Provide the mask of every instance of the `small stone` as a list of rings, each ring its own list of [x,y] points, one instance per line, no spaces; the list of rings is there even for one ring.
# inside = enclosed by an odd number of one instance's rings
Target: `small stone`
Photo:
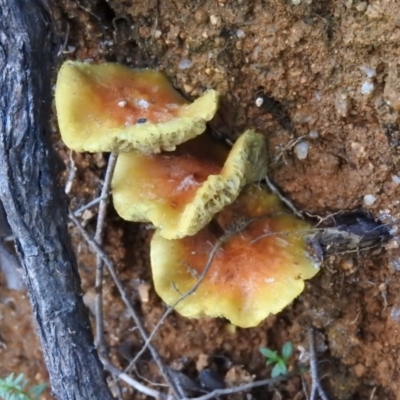
[[[372,82],[368,81],[367,81],[363,83],[361,89],[361,94],[366,95],[371,95],[374,89],[374,84]]]
[[[87,209],[83,212],[82,217],[82,219],[85,221],[87,221],[93,218],[94,216],[94,214],[92,210],[88,209]]]
[[[241,39],[245,37],[246,36],[244,31],[242,29],[238,29],[237,28],[236,33],[237,38]]]
[[[400,183],[400,177],[397,175],[392,175],[392,181],[395,185],[399,185]]]
[[[335,107],[338,113],[341,117],[347,117],[349,113],[351,104],[350,101],[348,94],[345,92],[340,92],[336,95],[335,100]]]
[[[368,194],[363,197],[363,202],[364,206],[368,207],[373,205],[375,202],[377,198],[373,195],[372,194]]]
[[[210,23],[213,25],[217,25],[219,22],[219,17],[214,15],[211,15],[210,18]]]
[[[381,4],[371,4],[366,7],[366,14],[369,19],[372,20],[380,19],[381,18],[383,14],[382,13]]]
[[[311,139],[316,139],[320,136],[319,135],[318,131],[314,130],[312,131],[310,131],[308,135]]]
[[[195,12],[194,17],[195,21],[199,24],[203,24],[208,22],[209,18],[209,16],[207,12],[204,10],[200,9]]]
[[[304,141],[302,141],[295,145],[294,150],[295,155],[296,155],[299,160],[303,160],[307,158],[309,149],[309,143]]]
[[[262,97],[257,97],[255,101],[255,103],[257,107],[261,107],[264,101]]]
[[[181,60],[178,66],[179,69],[183,70],[188,69],[193,65],[192,61],[186,58],[185,58]]]
[[[365,66],[361,66],[360,69],[368,78],[372,78],[376,76],[376,70],[373,68],[372,68]]]
[[[184,86],[183,87],[185,92],[189,94],[190,93],[192,92],[193,88],[194,87],[188,84],[184,84]]]
[[[292,0],[292,4],[295,5],[300,5],[301,4],[301,0]]]
[[[122,108],[126,107],[127,105],[127,101],[125,100],[121,100],[118,102],[118,106]]]
[[[154,33],[154,38],[159,39],[161,37],[162,33],[163,32],[159,30],[155,30]]]
[[[366,10],[368,5],[367,2],[361,2],[356,5],[356,8],[358,12],[364,12]]]
[[[346,272],[350,273],[355,271],[354,266],[354,262],[352,258],[343,258],[345,259],[341,260],[340,265],[341,269]]]
[[[148,303],[149,301],[149,294],[151,286],[147,283],[145,282],[143,282],[139,284],[138,289],[139,297],[142,303]]]

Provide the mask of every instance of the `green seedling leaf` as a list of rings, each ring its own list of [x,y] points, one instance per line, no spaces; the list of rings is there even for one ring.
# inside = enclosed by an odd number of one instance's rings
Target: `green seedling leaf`
[[[286,360],[287,360],[292,356],[293,352],[293,346],[292,342],[289,341],[285,343],[282,348],[282,357]]]
[[[276,363],[271,372],[271,377],[274,378],[287,373],[287,368],[285,363],[282,360],[277,363]]]
[[[45,390],[47,386],[47,384],[43,383],[38,385],[37,385],[31,388],[30,390],[31,394],[35,400],[39,398],[40,396]]]
[[[13,373],[2,379],[0,377],[0,399],[5,400],[37,400],[43,392],[47,385],[45,384],[38,385],[34,387],[30,390],[25,389],[28,383],[23,374],[19,374],[16,378]]]
[[[268,362],[277,362],[279,359],[277,352],[265,347],[260,347],[259,350],[262,355],[268,359]]]

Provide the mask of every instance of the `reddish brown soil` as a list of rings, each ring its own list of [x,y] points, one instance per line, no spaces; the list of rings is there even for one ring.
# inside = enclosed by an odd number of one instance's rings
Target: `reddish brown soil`
[[[214,134],[233,140],[247,128],[254,128],[266,136],[270,158],[270,177],[297,207],[314,215],[324,216],[338,210],[362,208],[364,195],[373,195],[377,200],[368,208],[375,216],[396,222],[400,215],[399,153],[400,69],[400,3],[395,0],[346,1],[298,0],[202,0],[196,1],[62,0],[57,11],[58,29],[65,42],[60,60],[70,59],[119,62],[137,67],[150,67],[165,70],[177,89],[190,100],[208,88],[218,89],[222,96],[220,112],[210,125]],[[302,295],[279,315],[269,317],[259,328],[234,329],[224,320],[189,320],[172,313],[154,341],[166,363],[183,369],[193,377],[208,363],[226,374],[233,384],[269,376],[270,370],[257,348],[262,345],[277,349],[287,340],[292,341],[297,349],[291,365],[298,363],[302,348],[307,348],[307,329],[312,325],[318,329],[318,354],[323,381],[332,399],[400,399],[400,282],[395,239],[388,250],[374,254],[327,257],[318,276],[310,281]],[[149,242],[152,232],[144,226],[121,221],[110,206],[104,248],[116,263],[121,279],[140,311],[147,329],[151,330],[162,314],[164,306],[153,290],[149,265]],[[46,380],[38,343],[33,333],[29,308],[24,295],[0,288],[0,375],[23,372],[34,382]],[[105,279],[106,333],[112,360],[123,367],[141,346],[141,342],[108,274]],[[71,193],[73,208],[83,204],[98,196],[105,165],[104,155],[73,155],[78,170]],[[82,275],[85,298],[89,306],[93,305],[94,258],[77,232],[71,228]],[[236,399],[305,399],[304,382],[296,377],[272,389],[257,390],[251,398],[239,394]],[[162,382],[153,361],[147,354],[139,364],[139,373],[150,381]],[[299,140],[310,144],[307,159],[299,160],[293,151]],[[86,228],[93,230],[96,214],[96,210],[85,215]],[[57,148],[67,164],[70,157],[55,133]],[[126,388],[125,399],[143,399],[142,395]]]

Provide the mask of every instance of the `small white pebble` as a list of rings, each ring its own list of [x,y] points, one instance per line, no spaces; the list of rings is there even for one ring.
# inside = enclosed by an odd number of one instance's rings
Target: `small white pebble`
[[[299,160],[303,160],[307,158],[309,149],[309,143],[304,141],[302,141],[295,145],[294,150],[295,155],[296,155]]]
[[[350,110],[351,104],[350,99],[347,93],[348,92],[341,91],[336,94],[335,99],[335,107],[336,109],[338,114],[342,117],[347,117],[348,114]]]
[[[356,7],[357,11],[362,12],[364,12],[367,8],[368,5],[367,2],[361,2],[356,5]]]
[[[363,202],[364,206],[368,207],[374,204],[376,200],[376,196],[375,196],[371,194],[368,194],[363,197]]]
[[[76,46],[67,46],[67,48],[62,52],[66,54],[70,53],[74,53],[76,49]]]
[[[255,103],[257,107],[261,107],[261,105],[262,105],[264,101],[262,97],[257,97],[255,101]]]
[[[372,68],[365,66],[361,66],[360,69],[368,78],[372,78],[376,76],[376,70],[373,68]]]
[[[126,100],[122,100],[118,102],[118,106],[122,108],[126,107],[127,106],[127,102]]]
[[[397,185],[399,185],[400,183],[400,177],[397,175],[392,175],[392,182]]]
[[[154,38],[158,39],[159,38],[161,37],[162,33],[163,32],[159,30],[155,30],[154,33]]]
[[[309,132],[309,136],[310,138],[315,139],[319,137],[319,135],[318,131],[314,130]]]
[[[300,5],[301,4],[301,0],[292,0],[292,4],[295,5]]]
[[[246,36],[243,30],[242,29],[238,29],[237,28],[236,33],[237,38],[241,39],[245,37]]]
[[[181,60],[178,66],[178,68],[182,70],[190,68],[192,65],[193,64],[191,60],[185,58]]]
[[[214,15],[211,15],[210,18],[210,23],[213,25],[217,25],[219,21],[218,17]]]
[[[363,83],[361,89],[361,94],[365,95],[369,95],[373,92],[374,88],[374,84],[371,82],[367,81]]]

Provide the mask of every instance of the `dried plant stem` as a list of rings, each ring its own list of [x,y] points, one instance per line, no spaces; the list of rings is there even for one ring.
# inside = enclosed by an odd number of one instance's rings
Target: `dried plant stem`
[[[72,188],[73,184],[76,174],[77,170],[73,157],[73,152],[71,149],[69,156],[69,162],[68,171],[69,171],[67,180],[65,185],[65,189],[64,190],[66,194],[69,194]]]
[[[102,283],[103,279],[103,262],[101,257],[96,253],[96,266],[95,289],[96,294],[95,301],[95,310],[96,332],[95,342],[99,352],[103,357],[107,355],[107,348],[104,337],[103,301],[103,287]],[[110,186],[113,173],[117,159],[117,154],[111,153],[109,157],[107,168],[101,193],[96,227],[94,239],[98,245],[102,245],[102,239],[105,222],[107,207],[109,198],[107,194],[109,193]]]
[[[219,396],[227,395],[246,391],[251,390],[257,387],[266,386],[270,386],[276,384],[289,378],[295,375],[293,372],[288,374],[282,375],[277,377],[253,382],[237,386],[232,388],[222,389],[217,389],[205,395],[198,397],[190,399],[193,400],[209,400],[215,398]]]
[[[222,389],[218,389],[199,397],[190,398],[190,400],[210,400],[222,396],[242,392],[251,390],[257,387],[268,386],[274,385],[285,380],[296,374],[290,373],[277,377],[248,383],[231,388]],[[106,362],[105,367],[108,370],[114,375],[118,376],[118,378],[142,393],[159,400],[173,400],[173,397],[164,394],[156,390],[149,388],[146,386],[135,380],[125,373],[116,368],[110,363]],[[188,400],[188,398],[184,399]]]
[[[88,203],[79,208],[74,211],[73,212],[74,215],[78,217],[79,216],[86,210],[98,204],[105,198],[109,196],[111,192],[107,192],[105,195],[105,197],[100,196],[94,199]]]
[[[105,367],[112,375],[128,384],[130,386],[142,393],[157,400],[173,400],[173,397],[165,394],[154,389],[149,388],[131,377],[125,373],[121,371],[106,360],[102,360]]]
[[[276,194],[281,201],[296,215],[302,219],[304,219],[304,217],[302,213],[284,196],[280,193],[279,189],[271,182],[268,176],[266,176],[265,179],[268,187],[272,193]]]
[[[315,345],[314,329],[310,328],[309,332],[310,354],[310,368],[312,385],[311,387],[310,400],[316,400],[317,393],[322,400],[329,400],[322,387],[320,381],[318,370],[318,363]]]
[[[114,281],[118,289],[122,299],[129,311],[131,316],[135,323],[144,341],[147,342],[148,338],[148,334],[145,329],[134,307],[126,293],[121,282],[118,277],[113,263],[100,247],[86,231],[76,217],[70,213],[69,217],[83,237],[92,249],[92,251],[102,259]],[[178,388],[169,374],[167,369],[164,365],[156,349],[149,343],[148,348],[153,358],[157,364],[167,384],[170,386],[177,398],[184,398],[181,388]]]

